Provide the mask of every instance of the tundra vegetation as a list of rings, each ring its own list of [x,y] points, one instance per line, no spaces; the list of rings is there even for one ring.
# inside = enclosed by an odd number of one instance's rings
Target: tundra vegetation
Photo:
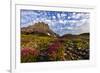
[[[20,48],[21,52],[21,63],[38,62],[56,61],[62,61],[79,60],[88,60],[89,58],[89,33],[84,33],[77,35],[70,34],[66,34],[62,36],[60,36],[52,31],[47,24],[43,23],[44,22],[41,22],[37,23],[33,25],[26,27],[21,28],[21,50]]]

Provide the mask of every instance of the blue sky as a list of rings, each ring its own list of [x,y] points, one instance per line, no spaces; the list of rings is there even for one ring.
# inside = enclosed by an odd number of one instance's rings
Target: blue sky
[[[89,13],[87,12],[73,12],[65,11],[67,12],[57,11],[45,11],[41,10],[43,11],[39,10],[23,10],[23,8],[20,12],[20,16],[21,20],[20,21],[21,27],[25,27],[30,25],[34,25],[34,23],[40,22],[44,22],[48,24],[50,28],[51,29],[56,33],[62,36],[62,35],[67,34],[79,34],[89,32]]]

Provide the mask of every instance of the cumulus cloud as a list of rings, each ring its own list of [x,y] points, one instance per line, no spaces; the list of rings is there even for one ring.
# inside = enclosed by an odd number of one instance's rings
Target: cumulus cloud
[[[89,32],[89,13],[85,12],[68,12],[54,11],[47,11],[33,10],[21,10],[21,27],[24,27],[30,25],[34,25],[32,24],[42,21],[40,22],[44,22],[48,24],[51,29],[55,32],[60,35],[63,35],[68,33],[69,35],[69,33],[72,34],[78,34],[82,33]]]

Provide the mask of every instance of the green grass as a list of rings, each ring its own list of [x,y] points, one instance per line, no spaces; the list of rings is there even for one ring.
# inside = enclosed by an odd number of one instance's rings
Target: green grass
[[[50,61],[52,58],[52,61],[56,61],[67,60],[80,60],[89,59],[89,47],[90,49],[89,44],[89,37],[87,36],[80,36],[77,38],[71,38],[73,39],[69,38],[65,37],[67,38],[58,38],[47,36],[40,36],[36,34],[32,35],[34,34],[27,34],[29,35],[21,34],[21,49],[24,48],[33,48],[37,49],[41,54],[44,50],[46,53],[47,48],[48,50],[49,45],[53,44],[57,39],[58,41],[57,42],[59,42],[61,46],[59,48],[56,53],[52,54],[50,54],[51,56],[46,55],[44,56],[46,57],[42,56],[39,55],[35,57],[36,58],[32,57],[33,59],[30,60],[30,56],[28,61],[26,59],[25,62],[33,62],[34,62],[34,59],[35,59],[35,62],[45,61]],[[24,61],[23,57],[21,60]],[[59,41],[59,40],[63,40],[61,41]],[[28,60],[28,57],[27,58]]]
[[[47,45],[53,42],[55,38],[47,36],[41,36],[35,35],[29,34],[31,35],[26,35],[22,34],[21,37],[21,48],[23,48],[28,47],[29,49],[29,47],[32,48],[42,49],[47,47]]]

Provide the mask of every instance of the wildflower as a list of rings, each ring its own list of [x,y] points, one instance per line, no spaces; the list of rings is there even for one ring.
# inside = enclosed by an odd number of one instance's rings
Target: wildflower
[[[36,61],[37,55],[38,57],[39,51],[37,49],[31,48],[22,48],[21,51],[21,62],[29,62]]]

